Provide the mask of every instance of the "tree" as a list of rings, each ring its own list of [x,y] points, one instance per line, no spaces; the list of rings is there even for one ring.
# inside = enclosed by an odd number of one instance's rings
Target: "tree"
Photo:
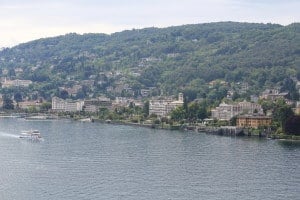
[[[63,90],[59,92],[59,97],[63,99],[67,99],[69,96],[67,91],[65,90]]]
[[[286,78],[285,80],[284,78],[281,89],[282,92],[286,92],[290,93],[288,95],[289,99],[294,100],[299,100],[299,94],[297,89],[296,88],[296,83],[290,78]]]
[[[199,104],[196,102],[192,102],[188,105],[187,118],[190,120],[196,120],[198,118],[199,110]]]
[[[149,114],[149,101],[147,101],[144,103],[143,110],[144,115],[146,118]]]
[[[13,77],[16,76],[15,71],[13,68],[10,68],[8,71],[8,75],[9,77]]]
[[[270,109],[274,108],[274,103],[271,101],[261,101],[260,103],[262,107],[264,114],[266,115],[268,110],[272,110]]]
[[[106,119],[104,118],[108,117],[109,113],[109,110],[107,108],[103,107],[99,108],[99,112],[98,115],[100,119]]]
[[[285,133],[285,125],[287,120],[294,115],[292,108],[288,105],[287,105],[283,99],[280,99],[275,103],[273,113],[273,117],[274,121],[278,122],[280,126],[283,130]]]
[[[207,105],[206,101],[202,102],[201,102],[199,106],[198,117],[198,118],[203,120],[204,119],[208,117],[207,106]]]
[[[290,117],[290,118],[286,120],[285,125],[285,133],[287,134],[300,135],[300,116],[294,116]]]
[[[80,89],[77,93],[75,98],[78,99],[83,99],[87,96],[86,95],[82,89]]]
[[[197,91],[190,89],[186,89],[184,92],[184,96],[187,102],[188,103],[192,101],[197,98]]]
[[[22,94],[20,92],[16,92],[14,95],[14,99],[17,103],[22,101]]]
[[[45,111],[49,111],[47,110],[51,109],[52,105],[50,102],[44,102],[46,103],[42,103],[41,108],[41,110]]]
[[[171,119],[177,120],[178,121],[184,119],[185,119],[186,113],[184,108],[182,107],[184,106],[180,106],[176,108],[171,112]]]
[[[232,126],[236,126],[237,124],[237,116],[233,116],[230,120],[230,125]]]
[[[268,86],[275,86],[281,83],[284,88],[295,91],[294,85],[290,85],[290,80],[283,80],[296,75],[300,78],[299,59],[295,59],[299,54],[298,37],[299,23],[287,26],[260,24],[251,24],[243,23],[223,22],[219,23],[190,25],[160,29],[153,28],[140,30],[126,31],[111,35],[95,34],[87,34],[83,35],[71,34],[54,38],[49,38],[27,43],[21,46],[0,50],[1,65],[4,75],[14,76],[13,68],[20,65],[24,73],[17,73],[19,79],[29,79],[35,82],[35,89],[31,88],[29,92],[37,91],[39,95],[49,100],[57,88],[65,86],[71,86],[70,82],[80,84],[84,78],[94,80],[96,88],[90,87],[91,91],[84,88],[76,97],[83,98],[92,93],[97,94],[117,95],[118,84],[126,83],[136,92],[143,88],[150,87],[156,88],[151,90],[152,95],[174,95],[180,91],[184,92],[190,102],[201,96],[215,101],[220,100],[227,95],[228,87],[221,84],[215,87],[210,88],[209,82],[213,80],[225,80],[229,83],[249,81],[250,91],[259,92]],[[41,83],[47,85],[50,79],[52,87],[41,87]],[[298,99],[294,94],[290,93],[292,99]],[[138,72],[136,77],[132,76],[132,72]],[[123,93],[124,96],[129,96],[129,93]],[[110,90],[111,86],[117,89],[115,90]],[[239,97],[234,95],[233,100]],[[27,95],[22,91],[23,96]]]
[[[3,98],[3,109],[12,110],[14,109],[13,100],[7,96],[5,95]]]

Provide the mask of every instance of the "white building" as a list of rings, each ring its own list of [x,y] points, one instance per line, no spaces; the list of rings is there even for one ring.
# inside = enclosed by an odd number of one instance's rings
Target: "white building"
[[[84,103],[83,101],[65,100],[62,99],[57,97],[53,97],[52,100],[52,110],[56,111],[67,112],[73,112],[82,111],[82,110]]]
[[[62,99],[57,97],[53,97],[52,100],[52,110],[60,111],[64,111],[65,109],[65,101]]]
[[[167,116],[172,110],[179,106],[182,106],[183,104],[183,94],[181,93],[179,93],[178,99],[177,101],[167,100],[151,100],[149,103],[149,115],[154,114],[158,116],[163,117]]]
[[[223,102],[219,106],[212,110],[211,109],[212,117],[213,119],[224,120],[230,120],[231,118],[240,114],[251,114],[256,113],[263,114],[263,112],[262,107],[258,104],[245,101],[241,102],[237,103],[239,104],[227,104]]]
[[[77,101],[67,100],[65,103],[65,110],[63,111],[72,112],[82,111],[83,104],[82,101]]]
[[[156,114],[154,115],[160,116],[162,117],[167,115],[167,106],[169,103],[168,101],[162,100],[151,100],[149,103],[149,115]]]
[[[5,78],[3,82],[2,80],[2,88],[15,87],[28,87],[31,83],[32,85],[32,81],[30,80],[18,80],[20,79],[12,80],[8,80]]]
[[[233,117],[235,112],[234,111],[233,105],[230,105],[223,102],[224,103],[222,103],[217,107],[215,109],[211,110],[212,117],[213,119],[224,120],[229,120]]]

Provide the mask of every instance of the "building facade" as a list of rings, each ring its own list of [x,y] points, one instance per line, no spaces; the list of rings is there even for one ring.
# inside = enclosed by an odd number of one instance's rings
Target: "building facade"
[[[20,79],[12,80],[7,80],[6,77],[2,83],[1,81],[2,88],[17,87],[28,87],[31,83],[32,85],[32,81],[30,80],[18,80]]]
[[[284,92],[280,93],[279,90],[275,89],[268,89],[264,91],[260,97],[262,99],[272,100],[273,101],[281,98],[285,99],[288,94],[288,92]]]
[[[256,128],[262,127],[265,126],[270,126],[272,122],[272,118],[271,117],[263,116],[238,116],[237,119],[237,126],[239,127]]]
[[[89,112],[98,112],[100,108],[106,108],[111,109],[112,105],[112,103],[110,99],[109,98],[101,97],[101,98],[86,100],[84,100],[84,111]]]
[[[179,93],[177,101],[167,100],[153,100],[149,101],[149,115],[154,114],[160,117],[165,117],[173,110],[177,107],[183,105],[183,94],[181,93]]]
[[[227,104],[223,102],[219,106],[214,109],[211,110],[213,120],[214,119],[221,120],[225,120],[227,121],[231,119],[231,118],[240,114],[252,114],[256,113],[261,114],[263,113],[263,109],[262,108],[259,104],[245,101],[241,102],[237,103],[239,104]]]
[[[84,103],[83,101],[65,100],[57,97],[53,97],[52,100],[52,109],[53,111],[64,112],[73,112],[82,111]]]

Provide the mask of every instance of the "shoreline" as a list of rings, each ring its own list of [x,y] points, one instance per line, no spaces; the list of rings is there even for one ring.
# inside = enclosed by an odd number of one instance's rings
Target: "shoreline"
[[[234,126],[225,126],[221,127],[213,126],[186,125],[153,124],[147,123],[147,124],[128,122],[129,121],[111,120],[107,120],[99,119],[91,117],[73,118],[69,116],[60,116],[52,114],[44,114],[40,113],[35,115],[26,113],[1,113],[0,118],[23,118],[26,120],[37,121],[46,120],[44,121],[51,120],[68,119],[81,122],[93,122],[110,124],[115,125],[122,125],[140,127],[155,129],[167,130],[174,131],[172,130],[184,131],[188,131],[208,134],[213,135],[225,136],[234,137],[244,137],[261,138],[278,140],[293,141],[300,141],[300,136],[294,135],[276,134],[269,132],[255,132],[251,132],[249,128],[241,128]]]
[[[235,132],[230,131],[230,128],[226,133],[226,128],[229,128],[227,127],[215,127],[211,126],[207,127],[193,126],[189,126],[189,128],[181,128],[180,125],[178,129],[174,129],[170,128],[162,127],[159,125],[147,124],[133,123],[121,121],[118,121],[94,119],[94,121],[93,122],[110,124],[115,125],[122,125],[140,127],[155,129],[167,130],[174,131],[172,130],[183,131],[187,131],[192,132],[203,133],[211,135],[225,136],[232,137],[242,137],[257,138],[268,139],[286,141],[299,141],[300,143],[300,136],[292,135],[286,135],[264,134],[258,134],[248,133],[246,134],[241,132],[248,129],[243,129],[238,132],[233,133]]]

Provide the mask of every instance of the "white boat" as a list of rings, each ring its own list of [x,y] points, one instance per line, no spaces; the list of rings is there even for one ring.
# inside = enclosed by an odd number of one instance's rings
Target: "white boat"
[[[90,118],[82,118],[84,119],[79,119],[79,121],[84,122],[92,122],[94,121]]]
[[[40,140],[42,137],[39,131],[37,130],[32,130],[28,131],[22,131],[20,136],[18,137],[20,138],[32,140]]]

